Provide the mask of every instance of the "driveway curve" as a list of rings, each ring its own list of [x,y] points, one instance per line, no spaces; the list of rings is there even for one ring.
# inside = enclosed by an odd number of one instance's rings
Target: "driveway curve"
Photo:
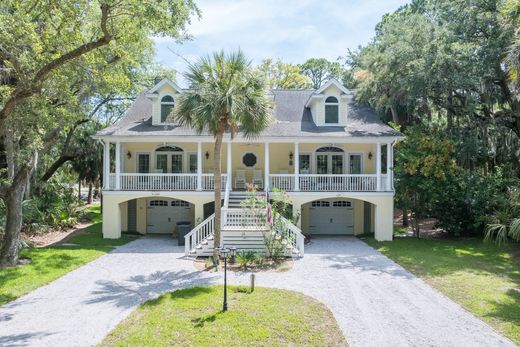
[[[305,258],[296,261],[292,270],[284,273],[259,273],[256,277],[257,285],[300,291],[321,301],[332,311],[351,346],[515,346],[512,342],[497,333],[487,325],[398,265],[356,238],[326,238],[315,240],[306,247]],[[222,275],[195,271],[192,262],[183,258],[183,247],[176,246],[174,239],[142,238],[121,247],[29,294],[0,308],[0,346],[91,346],[100,342],[104,336],[140,304],[165,292],[192,286],[222,283]],[[230,284],[248,284],[249,273],[234,273],[228,277]]]

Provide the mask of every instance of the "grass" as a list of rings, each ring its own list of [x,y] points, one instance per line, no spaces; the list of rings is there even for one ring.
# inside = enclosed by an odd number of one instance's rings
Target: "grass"
[[[109,252],[116,246],[124,244],[134,239],[124,235],[120,239],[112,240],[102,238],[100,205],[88,207],[87,212],[94,224],[85,229],[85,233],[71,238],[67,243],[73,243],[79,246],[62,246],[22,249],[20,256],[31,260],[30,264],[23,265],[12,268],[0,269],[0,306],[52,281],[77,268]]]
[[[331,312],[321,303],[302,294],[284,290],[264,288],[255,288],[255,292],[249,293],[243,288],[231,287],[228,291],[228,301],[229,309],[226,313],[221,310],[223,289],[222,285],[211,287],[194,287],[165,294],[142,305],[120,324],[106,337],[100,346],[304,346],[345,346],[346,342]]]
[[[378,242],[371,238],[363,238],[363,240],[404,267],[422,278],[428,283],[485,321],[497,330],[520,345],[520,261],[518,257],[520,253],[520,244],[511,244],[501,247],[492,244],[488,244],[476,239],[466,240],[426,240],[411,238],[397,238],[391,242]]]

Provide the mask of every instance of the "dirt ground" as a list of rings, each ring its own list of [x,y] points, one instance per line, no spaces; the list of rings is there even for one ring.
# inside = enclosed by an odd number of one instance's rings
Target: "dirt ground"
[[[22,240],[30,244],[35,247],[43,247],[62,244],[67,242],[71,237],[84,233],[86,228],[92,225],[93,222],[81,221],[72,228],[65,230],[53,230],[45,232],[33,232],[29,233],[25,232],[22,232]]]
[[[420,224],[420,238],[445,238],[446,234],[443,229],[436,226],[437,220],[434,218],[427,218],[422,220]],[[399,209],[395,209],[394,214],[394,226],[401,228],[403,227],[403,211]],[[413,231],[410,225],[407,229],[406,235],[413,235]],[[411,215],[412,214],[408,213],[409,221],[411,221]]]

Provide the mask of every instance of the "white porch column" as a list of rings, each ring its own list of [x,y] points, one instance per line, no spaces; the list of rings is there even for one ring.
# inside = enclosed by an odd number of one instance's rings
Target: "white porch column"
[[[377,191],[381,191],[381,143],[377,143],[376,154],[376,181]]]
[[[202,190],[202,142],[198,142],[197,153],[197,190],[200,191]]]
[[[110,142],[108,141],[104,141],[104,146],[103,167],[103,178],[104,176],[103,184],[103,188],[107,190],[111,188],[110,185]]]
[[[374,220],[375,218],[375,239],[378,241],[391,241],[393,238],[393,219],[394,205],[393,196],[385,196],[376,201]]]
[[[231,191],[233,186],[232,175],[232,144],[231,140],[227,142],[227,179],[230,185],[231,189]]]
[[[270,165],[269,148],[269,144],[267,141],[264,146],[264,157],[265,161],[264,166],[265,166],[264,173],[264,190],[267,192],[269,189],[270,179],[269,181],[270,169]]]
[[[116,190],[120,190],[120,169],[121,146],[119,141],[116,142],[115,155],[115,165],[116,181],[115,188]]]
[[[386,191],[390,191],[392,190],[391,185],[393,169],[392,147],[392,143],[387,143],[387,161],[386,165],[387,169],[386,184]]]
[[[300,169],[299,166],[299,144],[297,141],[295,144],[294,164],[294,183],[295,185],[294,190],[296,191],[300,191],[299,178]]]

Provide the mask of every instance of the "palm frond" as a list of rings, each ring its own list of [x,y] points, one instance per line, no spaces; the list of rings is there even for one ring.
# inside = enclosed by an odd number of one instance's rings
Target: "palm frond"
[[[510,237],[516,241],[520,241],[520,218],[515,218],[511,223],[509,229],[509,234],[508,232],[509,237]]]
[[[507,229],[507,225],[499,223],[494,223],[496,224],[488,224],[485,229],[485,234],[484,241],[486,242],[493,241],[499,245],[505,244],[507,241],[508,236]]]

